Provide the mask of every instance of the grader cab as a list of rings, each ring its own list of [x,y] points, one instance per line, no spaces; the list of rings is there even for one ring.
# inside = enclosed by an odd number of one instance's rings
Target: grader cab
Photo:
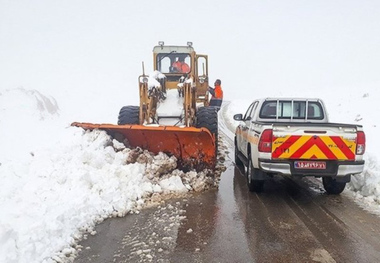
[[[128,140],[130,146],[143,148],[154,153],[162,152],[177,157],[180,168],[200,170],[206,168],[215,168],[218,132],[218,118],[216,108],[208,106],[208,89],[209,85],[208,70],[208,55],[197,55],[190,41],[186,46],[170,46],[160,42],[153,49],[153,62],[154,68],[152,74],[146,75],[143,66],[143,73],[138,79],[140,102],[138,106],[130,105],[122,107],[118,117],[118,125],[110,124],[75,123],[71,125],[89,129],[101,129],[106,131],[112,136],[121,137]]]

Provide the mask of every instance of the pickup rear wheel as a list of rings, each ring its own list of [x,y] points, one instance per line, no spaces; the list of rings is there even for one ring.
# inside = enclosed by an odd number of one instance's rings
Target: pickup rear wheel
[[[251,156],[249,154],[248,159],[248,164],[246,174],[247,180],[247,184],[250,192],[258,192],[256,193],[262,192],[264,184],[264,180],[254,180],[253,178],[255,174],[255,173],[259,172],[259,170],[254,168],[251,160]]]
[[[322,180],[324,188],[325,189],[327,193],[337,195],[341,193],[345,188],[346,184],[345,182],[338,182],[334,179],[331,177],[323,177]]]

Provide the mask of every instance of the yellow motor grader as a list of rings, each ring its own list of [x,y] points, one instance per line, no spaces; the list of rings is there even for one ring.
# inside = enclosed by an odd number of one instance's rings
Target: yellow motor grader
[[[131,105],[122,107],[118,117],[118,125],[110,124],[75,123],[71,125],[88,129],[102,129],[116,138],[120,138],[120,134],[126,139],[131,147],[140,147],[154,153],[163,152],[169,155],[174,155],[178,160],[179,168],[201,170],[207,168],[214,168],[216,163],[217,142],[218,134],[218,117],[216,108],[209,106],[208,97],[209,80],[208,75],[208,55],[200,55],[195,52],[191,42],[183,46],[164,45],[161,41],[153,49],[153,60],[154,70],[152,74],[146,75],[143,65],[143,74],[138,78],[140,101],[138,106]]]

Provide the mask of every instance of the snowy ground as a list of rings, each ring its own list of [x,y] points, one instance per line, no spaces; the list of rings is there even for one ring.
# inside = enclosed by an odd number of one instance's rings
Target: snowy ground
[[[157,202],[169,195],[191,191],[201,191],[216,186],[223,166],[215,174],[206,170],[200,173],[192,172],[185,173],[176,169],[176,160],[163,154],[152,156],[147,152],[125,148],[123,144],[111,139],[106,133],[101,131],[85,132],[80,128],[72,127],[60,118],[57,101],[35,91],[26,90],[22,89],[5,90],[0,92],[0,170],[0,184],[2,188],[0,195],[0,262],[51,262],[73,258],[78,241],[85,232],[93,233],[93,226],[108,217],[123,216],[129,213],[136,213],[148,203]]]
[[[142,151],[128,149],[102,132],[85,132],[79,128],[70,127],[70,118],[60,111],[58,101],[37,91],[20,88],[0,91],[0,184],[3,188],[0,192],[0,262],[40,262],[71,261],[78,247],[77,243],[85,233],[95,234],[93,229],[96,224],[109,217],[123,216],[129,213],[136,213],[148,203],[160,201],[164,196],[191,191],[200,191],[217,185],[219,177],[206,171],[199,173],[192,172],[184,173],[175,169],[176,161],[162,154],[154,156]],[[374,212],[379,211],[380,185],[380,173],[377,150],[380,143],[376,140],[378,121],[374,108],[380,97],[375,86],[360,90],[343,97],[329,95],[325,101],[332,121],[363,124],[367,137],[367,146],[365,172],[361,175],[355,176],[344,194],[353,198],[366,208]],[[231,101],[226,116],[230,127],[234,127],[238,124],[231,119],[235,113],[244,113],[251,100]]]

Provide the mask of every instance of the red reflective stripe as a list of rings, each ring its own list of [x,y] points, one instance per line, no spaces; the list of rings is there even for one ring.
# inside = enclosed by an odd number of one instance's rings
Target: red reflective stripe
[[[350,150],[342,139],[341,137],[337,136],[330,136],[330,137],[339,148],[346,157],[350,160],[354,160],[355,158],[355,154]],[[342,146],[342,148],[340,147],[338,146]]]
[[[290,158],[295,159],[301,158],[301,156],[307,152],[313,145],[315,145],[325,154],[328,159],[332,159],[336,160],[337,158],[333,153],[325,144],[319,137],[311,137],[308,141],[297,150]]]
[[[278,147],[272,152],[272,158],[279,158],[286,150],[287,149],[297,141],[301,136],[291,136]],[[274,139],[272,143],[275,141]],[[275,138],[274,136],[273,138]]]

